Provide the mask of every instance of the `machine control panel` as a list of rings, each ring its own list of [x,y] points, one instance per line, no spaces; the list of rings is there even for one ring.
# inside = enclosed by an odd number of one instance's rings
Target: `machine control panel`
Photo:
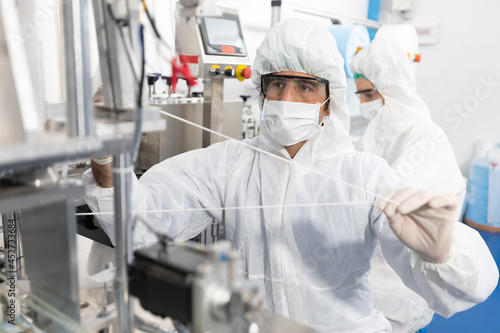
[[[251,68],[244,65],[240,64],[235,68],[232,66],[227,66],[215,64],[210,67],[209,72],[209,77],[217,77],[222,75],[226,78],[235,78],[240,81],[244,81],[246,79],[250,79],[251,75]],[[224,70],[221,69],[224,68]]]
[[[239,18],[238,10],[220,6],[221,15],[217,16],[203,16],[197,15],[179,5],[176,22],[176,48],[185,55],[192,75],[198,78],[235,78],[242,82],[251,76],[250,62]]]

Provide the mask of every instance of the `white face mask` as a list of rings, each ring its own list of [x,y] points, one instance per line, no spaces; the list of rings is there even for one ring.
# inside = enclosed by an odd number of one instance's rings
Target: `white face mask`
[[[318,120],[320,108],[328,101],[329,97],[325,102],[313,104],[281,101],[272,101],[264,100],[264,102],[261,120],[264,124],[270,136],[277,142],[285,147],[293,145],[299,142],[308,140],[318,132],[327,119],[327,117],[323,118],[321,125],[318,125]]]
[[[362,116],[366,119],[371,120],[380,110],[383,106],[383,104],[382,99],[377,99],[375,100],[363,103],[360,104],[360,109]]]

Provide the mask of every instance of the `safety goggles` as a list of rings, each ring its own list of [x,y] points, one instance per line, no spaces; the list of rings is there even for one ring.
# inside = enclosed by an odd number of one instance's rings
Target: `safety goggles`
[[[371,88],[371,89],[362,90],[360,91],[356,91],[354,94],[360,99],[364,99],[362,100],[369,101],[374,100],[380,98],[380,95],[377,89],[375,88]]]
[[[318,100],[326,94],[329,81],[321,78],[315,78],[298,76],[282,75],[275,75],[271,74],[269,75],[265,75],[261,77],[262,89],[263,92],[268,99],[277,100],[281,100],[289,87],[291,89],[296,99],[300,101],[311,101]]]

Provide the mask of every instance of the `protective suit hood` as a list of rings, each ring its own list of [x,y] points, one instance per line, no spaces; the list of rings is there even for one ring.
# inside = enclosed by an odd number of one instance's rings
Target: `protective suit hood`
[[[388,39],[375,37],[369,47],[360,51],[350,64],[350,68],[353,73],[361,73],[369,79],[386,100],[383,108],[370,122],[365,133],[358,144],[360,150],[371,152],[382,157],[392,164],[390,155],[394,150],[397,143],[408,130],[416,125],[431,121],[430,112],[426,104],[418,94],[416,90],[415,75],[409,59],[407,53],[395,43]]]
[[[345,134],[349,133],[349,115],[346,100],[346,79],[343,67],[344,61],[338,50],[336,41],[326,28],[308,20],[294,18],[282,21],[274,26],[258,48],[252,69],[252,81],[260,92],[261,86],[261,75],[285,71],[292,71],[310,74],[325,79],[329,81],[330,110],[331,114],[330,119],[338,127],[342,127]]]
[[[406,52],[392,41],[385,38],[375,38],[368,48],[362,50],[358,53],[350,64],[351,71],[362,74],[370,80],[377,89],[386,99],[393,100],[407,106],[404,110],[401,110],[397,113],[407,119],[410,114],[412,119],[430,119],[430,115],[429,110],[425,103],[416,91],[415,73]]]

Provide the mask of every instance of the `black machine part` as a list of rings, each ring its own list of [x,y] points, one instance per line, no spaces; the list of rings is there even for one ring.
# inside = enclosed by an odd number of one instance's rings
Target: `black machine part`
[[[193,315],[192,298],[192,284],[193,278],[196,274],[197,267],[207,261],[206,256],[186,248],[174,246],[164,247],[159,244],[135,251],[134,260],[129,267],[129,285],[130,293],[139,299],[143,308],[158,316],[175,318],[181,322],[188,325],[192,322]]]

